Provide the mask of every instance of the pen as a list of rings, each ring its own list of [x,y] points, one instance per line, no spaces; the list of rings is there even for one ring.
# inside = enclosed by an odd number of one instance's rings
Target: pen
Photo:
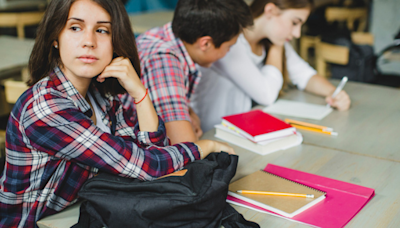
[[[291,193],[279,192],[262,191],[246,190],[245,190],[239,190],[236,192],[243,194],[250,194],[267,195],[285,196],[301,197],[308,198],[314,198],[314,195],[310,194]]]
[[[289,124],[292,126],[298,129],[307,130],[319,133],[327,134],[337,136],[338,134],[337,132],[323,131],[324,130],[308,127],[307,127],[295,124]]]
[[[333,131],[333,129],[328,127],[315,124],[304,122],[296,120],[290,119],[285,119],[285,122],[289,123],[290,125],[291,123],[300,125],[314,128],[320,129],[324,131]]]
[[[344,76],[339,84],[335,90],[331,97],[333,98],[336,97],[336,96],[343,88],[348,80],[347,76]],[[329,103],[328,105],[327,103],[327,107],[330,107]]]

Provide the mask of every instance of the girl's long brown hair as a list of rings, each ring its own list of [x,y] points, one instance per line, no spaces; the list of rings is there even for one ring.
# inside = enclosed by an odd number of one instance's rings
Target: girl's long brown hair
[[[264,13],[264,9],[266,4],[271,3],[275,4],[278,8],[282,10],[291,9],[295,9],[308,8],[312,9],[313,4],[313,0],[255,0],[251,3],[250,8],[251,12],[254,20],[260,16]],[[289,78],[286,66],[286,57],[287,56],[283,55],[282,60],[283,66],[282,64],[282,69],[283,81],[284,81],[280,94],[282,94],[282,90],[286,89],[287,86],[289,82]],[[266,58],[267,60],[269,49],[272,44],[269,39],[265,38],[259,42],[265,47],[266,55],[264,62],[265,62]]]
[[[71,6],[76,0],[52,0],[49,5],[38,28],[36,40],[29,61],[29,69],[31,77],[27,84],[31,86],[43,78],[49,75],[55,66],[62,66],[59,51],[53,47],[53,42],[58,40],[59,35],[66,24]],[[114,55],[129,58],[138,75],[140,76],[140,64],[135,39],[128,16],[124,6],[120,0],[91,0],[98,4],[108,12],[111,18],[112,26],[112,43],[114,51]],[[108,78],[102,83],[97,82],[93,77],[92,83],[100,92],[103,95],[108,94],[115,95],[127,92],[119,83],[117,79],[113,78]]]

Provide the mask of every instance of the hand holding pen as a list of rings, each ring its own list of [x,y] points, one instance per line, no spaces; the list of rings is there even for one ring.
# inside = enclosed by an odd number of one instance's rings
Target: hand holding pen
[[[347,110],[350,106],[351,101],[348,95],[343,89],[348,79],[346,76],[344,76],[336,89],[331,96],[326,97],[327,107],[331,107],[331,106],[341,111],[343,110]]]

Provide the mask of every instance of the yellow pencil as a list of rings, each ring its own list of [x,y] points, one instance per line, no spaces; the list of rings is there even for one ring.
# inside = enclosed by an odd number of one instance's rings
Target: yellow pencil
[[[304,126],[309,127],[320,129],[324,131],[333,131],[333,129],[328,127],[315,124],[304,122],[296,120],[290,119],[285,119],[285,123],[286,122],[290,124],[295,124]]]
[[[338,134],[337,132],[323,131],[324,130],[308,127],[307,127],[295,124],[289,124],[292,126],[298,129],[306,130],[315,132],[319,133],[332,135],[337,136]]]
[[[290,193],[280,192],[260,191],[248,190],[247,190],[239,190],[236,192],[243,194],[250,194],[267,195],[284,196],[300,197],[309,198],[314,198],[314,195],[310,194]]]

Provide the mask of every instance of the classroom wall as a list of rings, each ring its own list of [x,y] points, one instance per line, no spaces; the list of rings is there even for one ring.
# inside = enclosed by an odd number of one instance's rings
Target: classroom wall
[[[370,26],[370,32],[373,33],[375,38],[374,45],[375,52],[377,53],[387,46],[393,42],[395,35],[399,32],[400,28],[400,0],[373,0],[372,5],[371,11]]]
[[[148,11],[169,10],[174,9],[178,1],[179,0],[129,0],[126,4],[126,9],[128,13],[134,13]]]

